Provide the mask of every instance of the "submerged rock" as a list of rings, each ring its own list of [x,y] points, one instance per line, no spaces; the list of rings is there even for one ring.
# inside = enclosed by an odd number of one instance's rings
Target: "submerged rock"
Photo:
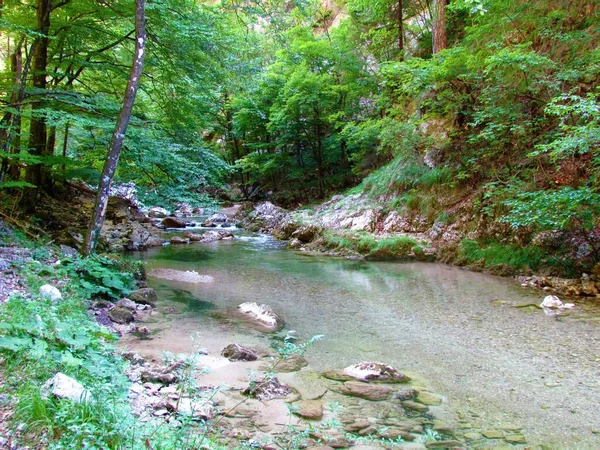
[[[171,269],[155,269],[150,271],[149,275],[155,277],[173,281],[177,281],[191,283],[209,283],[214,281],[214,277],[207,275],[202,275],[195,271],[183,271]]]
[[[58,398],[71,400],[78,403],[91,401],[91,393],[87,390],[76,380],[60,372],[50,379],[42,386],[41,391],[42,398],[52,395]]]
[[[225,357],[231,361],[254,361],[258,359],[258,356],[254,350],[250,348],[242,346],[238,344],[231,344],[222,350],[221,355]]]
[[[373,401],[379,401],[389,399],[392,393],[392,389],[389,387],[380,385],[376,385],[360,382],[352,381],[333,387],[331,389],[345,395],[354,396]]]
[[[238,305],[237,310],[245,316],[271,331],[279,331],[283,326],[283,320],[275,313],[272,310],[267,304],[258,304],[255,302],[246,302]]]

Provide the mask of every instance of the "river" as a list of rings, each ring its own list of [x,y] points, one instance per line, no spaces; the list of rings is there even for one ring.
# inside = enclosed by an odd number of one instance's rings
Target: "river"
[[[124,345],[143,354],[158,357],[164,351],[187,353],[195,344],[206,348],[214,364],[221,348],[232,342],[268,349],[275,339],[232,320],[222,313],[248,301],[269,304],[285,321],[285,330],[294,330],[301,342],[315,335],[324,335],[306,354],[311,373],[341,368],[362,361],[382,361],[413,377],[419,384],[443,399],[442,405],[430,407],[432,414],[452,427],[458,437],[474,448],[507,442],[484,437],[498,431],[503,436],[522,434],[529,445],[546,445],[553,448],[592,448],[600,444],[600,338],[597,303],[579,303],[572,314],[551,318],[538,309],[524,304],[540,304],[544,292],[525,289],[512,280],[473,272],[442,264],[371,262],[324,257],[286,249],[284,244],[269,236],[237,231],[235,240],[208,244],[170,245],[139,254],[149,271],[158,268],[195,271],[214,277],[211,283],[189,284],[149,277],[149,284],[159,295],[158,313],[146,321],[152,332],[151,339],[125,338]],[[209,378],[214,383],[226,375]]]

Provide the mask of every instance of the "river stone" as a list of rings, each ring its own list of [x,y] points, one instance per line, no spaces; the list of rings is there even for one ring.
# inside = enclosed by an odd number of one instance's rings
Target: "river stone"
[[[463,443],[459,441],[455,440],[444,440],[442,441],[433,441],[427,442],[426,446],[427,448],[442,449],[446,449],[465,448]]]
[[[134,317],[132,311],[126,307],[118,306],[109,311],[108,316],[110,320],[118,324],[126,324],[130,323],[134,321]]]
[[[189,244],[190,240],[179,236],[175,236],[170,239],[170,243],[173,244]]]
[[[167,403],[167,409],[171,411],[176,411],[181,414],[186,415],[198,420],[210,420],[214,417],[215,413],[213,404],[209,401],[205,400],[199,401],[195,401],[189,398],[185,397],[177,401],[173,400]]]
[[[505,442],[506,441],[512,443],[526,443],[526,440],[523,434],[509,434],[504,437]]]
[[[221,355],[225,357],[231,361],[254,361],[258,359],[258,357],[256,353],[253,349],[239,345],[234,343],[229,345],[222,350]]]
[[[367,400],[376,401],[385,400],[390,397],[392,390],[391,388],[385,386],[375,385],[359,382],[347,382],[339,386],[332,387],[332,389],[342,394],[346,395],[359,397]]]
[[[307,360],[303,357],[299,355],[292,355],[284,359],[267,364],[260,365],[260,370],[270,371],[274,370],[277,372],[284,373],[297,372],[302,368],[308,365]]]
[[[192,233],[191,231],[187,231],[185,232],[184,233],[184,237],[188,239],[193,242],[203,241],[204,237],[204,236],[200,234]]]
[[[255,398],[262,401],[278,398],[284,398],[292,393],[292,389],[288,386],[279,382],[278,377],[270,377],[270,378],[262,381],[258,381],[252,384],[242,392],[244,395]]]
[[[116,304],[117,307],[121,307],[126,308],[133,311],[137,309],[137,305],[135,302],[128,298],[121,298]]]
[[[371,426],[371,422],[365,419],[360,419],[348,424],[343,427],[343,430],[350,433],[356,433],[362,430]]]
[[[428,392],[420,391],[416,399],[416,401],[425,405],[432,406],[437,406],[441,405],[442,401],[443,400],[439,397],[435,395]]]
[[[140,304],[149,305],[153,307],[155,306],[158,299],[156,292],[151,288],[144,288],[136,290],[131,293],[126,297],[133,301]]]
[[[169,211],[164,208],[160,207],[151,207],[148,212],[148,217],[155,218],[165,218],[170,215]]]
[[[283,326],[283,320],[275,313],[272,310],[268,305],[262,304],[259,305],[255,302],[247,302],[238,305],[237,310],[244,315],[264,327],[270,331],[279,331]]]
[[[323,401],[319,400],[302,400],[293,404],[294,409],[293,410],[294,414],[306,419],[313,420],[318,420],[322,418],[323,414]]]
[[[401,389],[395,392],[392,398],[402,401],[411,400],[415,400],[416,398],[419,394],[417,390],[412,388],[404,388],[406,389]]]
[[[228,216],[226,214],[219,212],[210,216],[207,220],[213,222],[218,223],[227,222],[228,218]]]
[[[360,381],[369,382],[396,383],[401,383],[409,381],[410,378],[399,372],[393,367],[383,363],[377,362],[363,362],[349,366],[343,369],[342,373],[352,378]]]
[[[483,436],[488,439],[501,439],[504,437],[504,433],[498,430],[484,430],[486,431],[482,431]]]
[[[178,218],[174,217],[168,217],[163,219],[161,223],[167,228],[184,228],[186,227],[186,223],[182,220]]]
[[[406,408],[416,411],[421,412],[427,412],[429,408],[426,406],[420,403],[419,403],[409,400],[401,402],[403,403],[401,404]]]

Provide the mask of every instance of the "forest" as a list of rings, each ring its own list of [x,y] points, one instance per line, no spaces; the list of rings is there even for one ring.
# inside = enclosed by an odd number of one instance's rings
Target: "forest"
[[[39,448],[121,448],[168,449],[223,445],[206,417],[200,433],[192,419],[173,426],[142,429],[123,398],[124,375],[109,332],[99,330],[87,311],[109,311],[136,288],[147,289],[142,257],[121,255],[155,246],[236,239],[221,230],[207,238],[190,231],[179,237],[167,232],[191,225],[185,217],[201,216],[206,229],[237,223],[241,229],[272,234],[295,250],[355,260],[443,262],[491,274],[516,277],[522,286],[595,299],[600,289],[600,28],[598,3],[585,0],[0,0],[0,270],[0,355],[0,379],[15,388],[23,377],[34,377],[0,413],[15,420],[0,420],[0,447],[41,441]],[[91,412],[85,402],[66,406],[39,396],[38,389],[58,368],[105,391],[116,403]],[[47,305],[8,301],[8,292],[21,282],[21,294],[49,284],[68,291],[66,303]],[[304,353],[306,347],[285,341],[282,358]],[[15,441],[3,432],[20,423],[29,424]],[[242,213],[222,219],[212,213],[237,207]],[[277,448],[306,448],[288,436]],[[47,307],[51,311],[48,325],[34,324]],[[192,364],[186,361],[179,378],[190,381]],[[459,439],[459,445],[470,442],[442,432],[437,441]]]

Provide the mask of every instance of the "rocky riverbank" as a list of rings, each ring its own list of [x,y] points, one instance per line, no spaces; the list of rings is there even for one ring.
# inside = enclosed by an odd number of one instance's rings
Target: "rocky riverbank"
[[[241,226],[253,231],[269,233],[282,240],[287,240],[290,248],[306,252],[314,251],[335,256],[375,260],[439,261],[467,267],[472,270],[513,277],[524,287],[538,288],[553,294],[570,297],[575,296],[598,298],[600,290],[600,263],[588,273],[583,273],[579,279],[553,275],[553,270],[541,267],[542,274],[536,275],[526,268],[521,270],[501,264],[494,266],[487,265],[484,259],[469,264],[459,250],[462,242],[489,234],[494,225],[480,223],[475,231],[466,232],[467,224],[463,221],[446,224],[438,222],[430,224],[423,216],[400,214],[396,211],[388,212],[382,208],[373,207],[367,199],[357,194],[345,197],[339,195],[313,209],[302,209],[289,212],[268,202],[257,204],[244,204],[237,216]],[[539,242],[552,238],[556,240],[561,238],[548,233],[541,233],[535,238]]]

